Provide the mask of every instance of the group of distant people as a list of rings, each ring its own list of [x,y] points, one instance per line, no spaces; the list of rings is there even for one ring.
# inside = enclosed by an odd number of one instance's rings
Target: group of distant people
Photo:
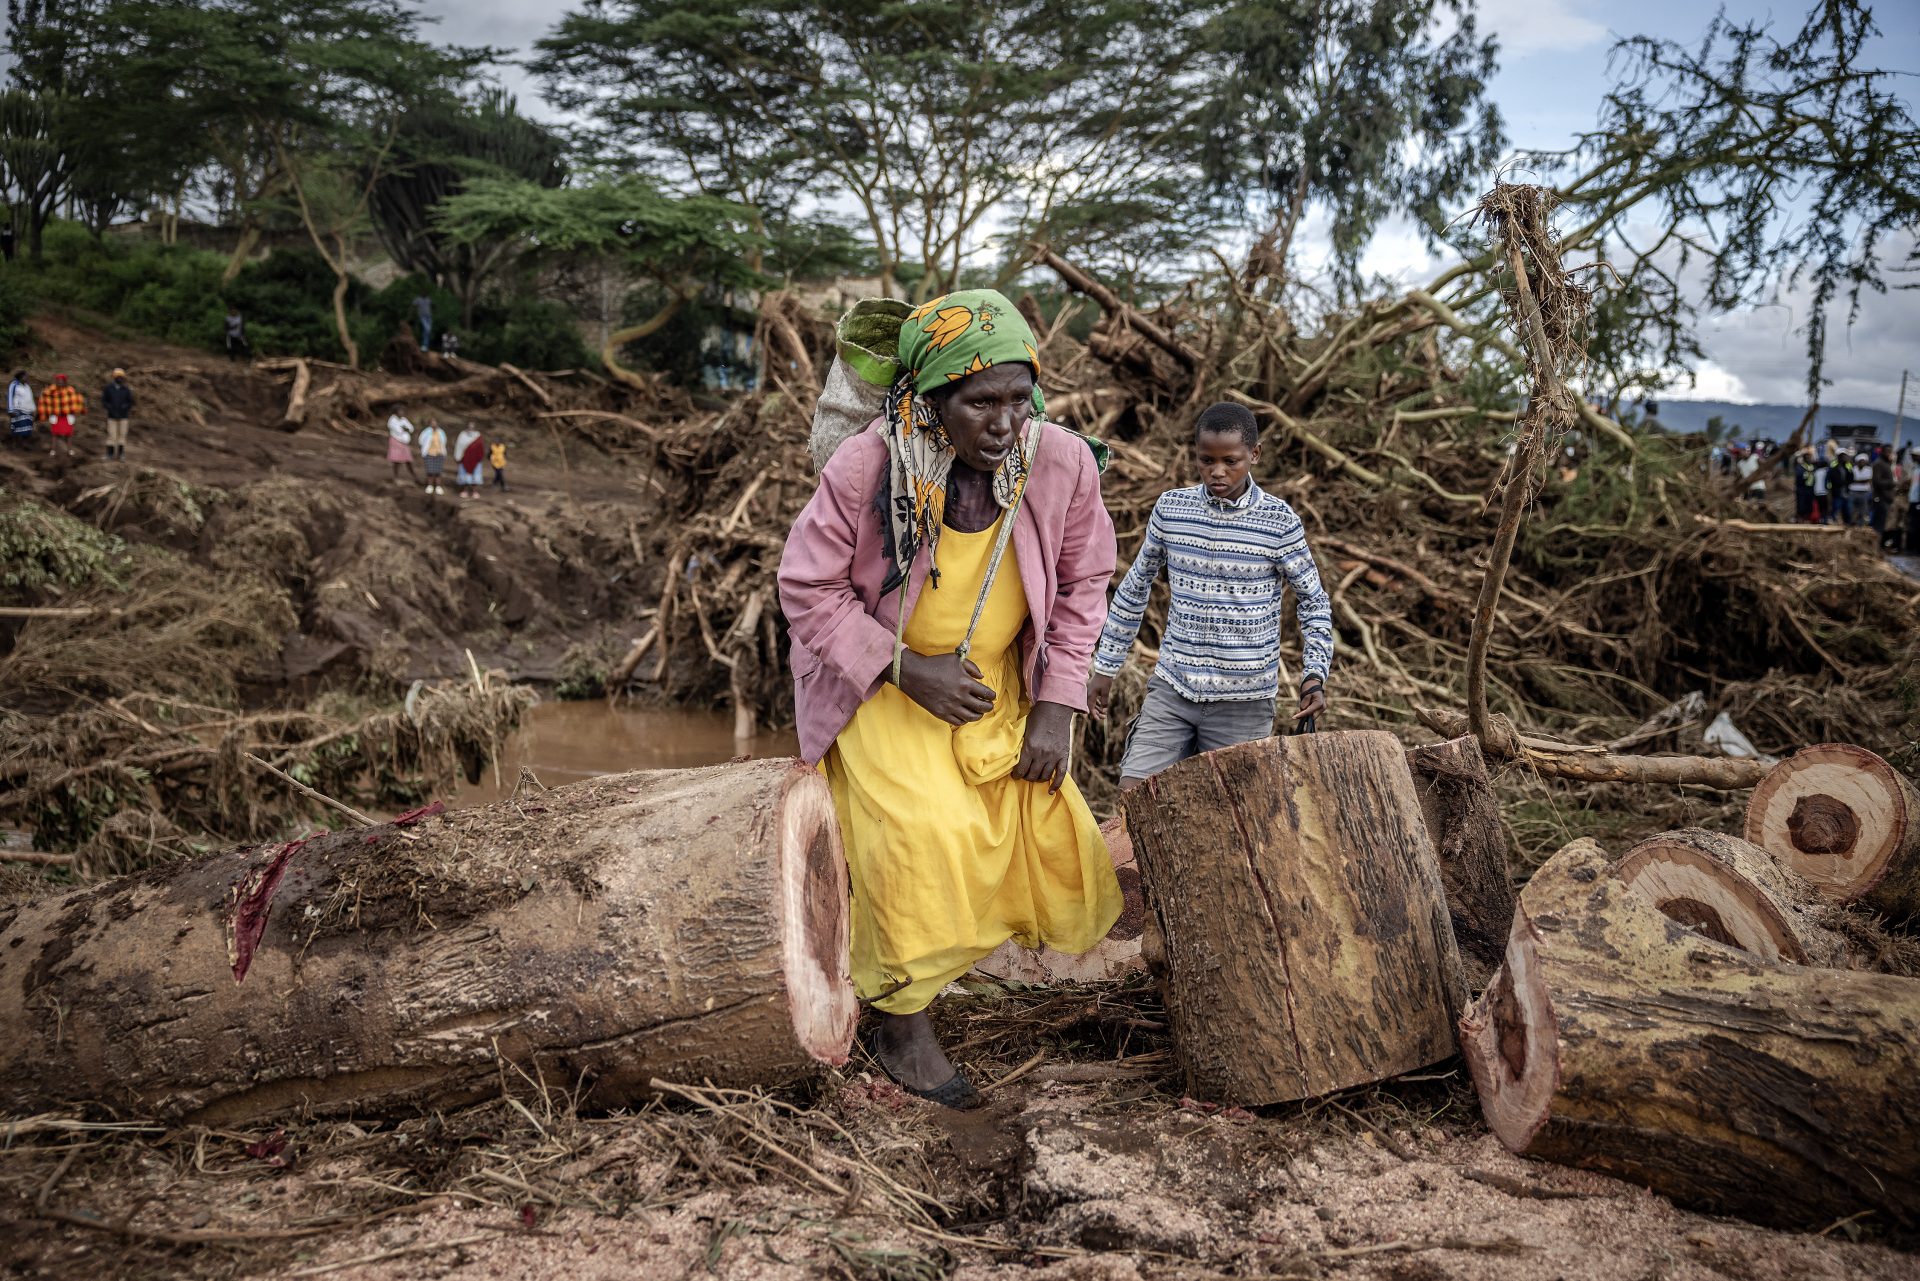
[[[1884,549],[1920,555],[1920,469],[1912,449],[1903,445],[1896,451],[1880,444],[1850,451],[1830,441],[1823,451],[1805,445],[1793,461],[1796,520],[1808,523],[1872,527]],[[1895,506],[1903,496],[1906,503],[1905,522],[1894,519]]]
[[[36,434],[43,423],[48,436],[48,454],[64,462],[74,457],[73,442],[87,409],[86,398],[64,373],[55,373],[52,383],[36,396],[26,370],[18,370],[8,385],[6,400],[8,423],[7,441],[10,449],[30,450],[36,447]],[[106,458],[124,461],[135,398],[124,369],[115,368],[101,393],[100,406],[106,421]]]
[[[400,483],[402,468],[414,484],[421,484],[421,476],[414,470],[414,450],[417,446],[425,475],[424,492],[430,495],[444,494],[443,476],[449,455],[448,436],[435,419],[429,418],[419,429],[398,409],[389,417],[386,459],[391,464],[394,483]],[[493,485],[504,492],[508,489],[505,474],[508,445],[503,439],[489,442],[470,420],[452,442],[451,455],[456,465],[456,492],[464,499],[477,499],[483,483],[483,469],[491,467]]]

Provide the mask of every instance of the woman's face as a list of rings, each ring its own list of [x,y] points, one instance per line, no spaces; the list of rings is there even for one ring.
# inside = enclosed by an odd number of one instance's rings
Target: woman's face
[[[1021,362],[998,365],[960,380],[951,391],[933,398],[959,463],[982,472],[994,472],[1016,446],[1030,416],[1034,380],[1031,366]]]

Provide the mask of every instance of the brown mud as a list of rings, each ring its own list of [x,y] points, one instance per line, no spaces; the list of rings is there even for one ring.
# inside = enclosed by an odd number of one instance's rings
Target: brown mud
[[[1461,1072],[1445,1070],[1308,1104],[1240,1112],[1185,1099],[1172,1079],[1151,993],[1097,986],[1046,993],[976,983],[974,993],[941,1003],[941,1030],[992,1099],[981,1113],[957,1115],[912,1100],[858,1061],[808,1091],[777,1097],[676,1086],[668,1104],[621,1116],[579,1116],[559,1093],[519,1077],[503,1082],[503,1101],[393,1124],[314,1121],[239,1131],[193,1128],[142,1134],[47,1118],[18,1127],[0,1165],[10,1229],[0,1229],[0,1264],[16,1275],[89,1281],[101,1274],[195,1278],[324,1275],[360,1279],[686,1276],[885,1279],[1353,1278],[1377,1281],[1506,1281],[1511,1277],[1896,1281],[1916,1274],[1916,1262],[1855,1221],[1819,1235],[1779,1232],[1679,1211],[1657,1196],[1601,1176],[1513,1159],[1486,1133]]]
[[[25,1276],[627,1277],[1094,1278],[1900,1278],[1920,1270],[1867,1220],[1789,1234],[1695,1216],[1625,1184],[1504,1156],[1456,1066],[1305,1105],[1234,1114],[1183,1098],[1152,989],[980,983],[935,1007],[944,1041],[995,1102],[984,1115],[957,1119],[910,1100],[861,1065],[777,1098],[677,1088],[635,1115],[580,1115],[556,1086],[502,1070],[498,1101],[399,1123],[304,1121],[248,1131],[145,1128],[136,1116],[19,1117],[0,1127],[0,1267]],[[267,789],[238,762],[242,748],[314,770],[323,791],[409,777],[385,810],[454,794],[455,776],[486,777],[521,708],[457,706],[460,682],[496,700],[512,680],[551,680],[588,693],[631,645],[654,632],[631,696],[705,717],[739,704],[776,729],[791,716],[773,574],[787,526],[810,490],[806,407],[826,363],[826,321],[786,308],[780,362],[794,388],[702,406],[678,392],[621,396],[584,375],[540,375],[535,387],[432,363],[402,377],[315,369],[307,425],[281,430],[292,375],[115,339],[42,317],[30,369],[67,371],[90,396],[108,367],[125,365],[141,399],[124,465],[103,460],[98,419],[83,423],[72,468],[0,452],[3,491],[177,559],[173,578],[212,599],[238,581],[273,604],[227,645],[229,689],[194,699],[142,613],[127,672],[67,671],[0,715],[0,767],[70,792],[59,772],[110,760],[116,788],[150,795],[81,842],[82,815],[56,814],[83,860],[56,880],[140,867],[264,825],[295,835],[323,811],[254,808]],[[1629,461],[1595,440],[1574,478],[1550,479],[1520,543],[1494,642],[1493,703],[1529,730],[1596,744],[1625,738],[1670,700],[1699,687],[1766,752],[1838,738],[1915,765],[1915,589],[1847,534],[1758,539],[1692,519],[1738,509],[1659,441]],[[1251,390],[1269,437],[1258,480],[1299,508],[1316,540],[1341,639],[1329,727],[1386,729],[1425,742],[1411,706],[1447,700],[1458,684],[1500,442],[1415,318],[1380,313],[1376,341],[1252,333],[1223,373]],[[1101,323],[1088,345],[1042,327],[1050,406],[1116,445],[1104,489],[1129,558],[1157,493],[1185,480],[1184,435],[1201,390],[1124,327]],[[1737,831],[1742,793],[1548,782],[1511,767],[1495,779],[1518,872],[1578,834],[1623,851],[1643,835],[1689,824]],[[509,439],[511,491],[465,502],[390,481],[382,423],[389,403]],[[1145,683],[1137,658],[1116,689],[1114,721],[1084,728],[1075,775],[1107,813],[1122,728]],[[0,619],[0,663],[51,662],[101,625]],[[436,739],[398,705],[426,678],[450,728]],[[1642,736],[1636,751],[1699,750],[1693,723]],[[8,600],[9,605],[112,605],[108,593]],[[1915,964],[1909,942],[1872,935],[1888,966]],[[5,889],[30,894],[50,882],[16,867]],[[706,719],[658,735],[708,743]],[[1162,606],[1154,605],[1141,649],[1157,644]],[[157,826],[190,812],[192,832]]]

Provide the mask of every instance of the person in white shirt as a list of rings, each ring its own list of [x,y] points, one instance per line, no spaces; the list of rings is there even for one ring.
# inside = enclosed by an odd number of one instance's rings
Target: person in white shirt
[[[8,433],[9,445],[16,448],[31,447],[34,435],[36,410],[36,401],[26,371],[17,371],[7,391]]]
[[[389,418],[387,424],[389,435],[386,458],[392,466],[393,479],[397,484],[401,479],[401,467],[405,467],[408,479],[415,484],[419,483],[419,477],[414,469],[411,443],[415,429],[409,420],[397,409]]]

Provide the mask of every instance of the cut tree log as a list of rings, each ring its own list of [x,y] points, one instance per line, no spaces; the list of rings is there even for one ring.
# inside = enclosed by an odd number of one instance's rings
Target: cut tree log
[[[1754,790],[1746,812],[1745,838],[1806,879],[1821,895],[1839,903],[1861,902],[1897,920],[1920,916],[1920,790],[1873,752],[1850,745],[1828,744],[1807,747],[1773,767]]]
[[[1711,939],[1747,951],[1763,960],[1837,967],[1845,967],[1848,948],[1841,936],[1819,923],[1822,902],[1803,878],[1780,867],[1764,850],[1740,838],[1697,828],[1666,832],[1638,843],[1622,859],[1615,873],[1634,891],[1669,918]]]
[[[783,1085],[846,1057],[858,1009],[847,974],[847,880],[830,794],[822,776],[793,760],[609,776],[479,809],[450,812],[179,863],[0,913],[0,1023],[14,1031],[0,1057],[0,1107],[26,1113],[81,1103],[125,1114],[235,1126],[290,1112],[402,1114],[490,1097],[521,1072],[596,1109],[631,1105],[649,1097],[652,1077],[743,1086]]]
[[[1767,962],[1670,921],[1611,872],[1605,851],[1585,838],[1565,847],[1535,874],[1520,896],[1505,963],[1485,996],[1461,1023],[1462,1049],[1490,1128],[1516,1154],[1597,1170],[1647,1186],[1685,1206],[1796,1227],[1871,1211],[1904,1225],[1920,1214],[1920,980]]]
[[[1201,353],[1128,305],[1097,279],[1066,260],[1047,246],[1035,245],[1031,261],[1051,268],[1067,287],[1092,299],[1110,316],[1131,328],[1172,357],[1187,371],[1197,370],[1204,363]]]
[[[1502,959],[1515,905],[1500,810],[1479,743],[1469,734],[1433,745],[1409,749],[1407,758],[1438,863],[1455,938],[1470,988],[1482,991]]]
[[[1455,1053],[1454,1018],[1464,1005],[1465,989],[1439,871],[1402,745],[1389,733],[1369,731],[1264,739],[1183,761],[1122,796],[1127,822],[1164,955],[1166,997],[1177,1053],[1192,1094],[1245,1106],[1312,1097],[1426,1066]]]
[[[1755,787],[1765,775],[1768,767],[1755,760],[1726,757],[1618,755],[1601,747],[1565,743],[1513,734],[1504,717],[1494,715],[1494,724],[1506,727],[1515,757],[1542,775],[1592,782],[1627,782],[1701,786],[1718,790],[1743,790]],[[1416,717],[1435,732],[1450,737],[1468,731],[1467,716],[1444,708],[1414,707]],[[1503,737],[1496,731],[1496,746]]]

